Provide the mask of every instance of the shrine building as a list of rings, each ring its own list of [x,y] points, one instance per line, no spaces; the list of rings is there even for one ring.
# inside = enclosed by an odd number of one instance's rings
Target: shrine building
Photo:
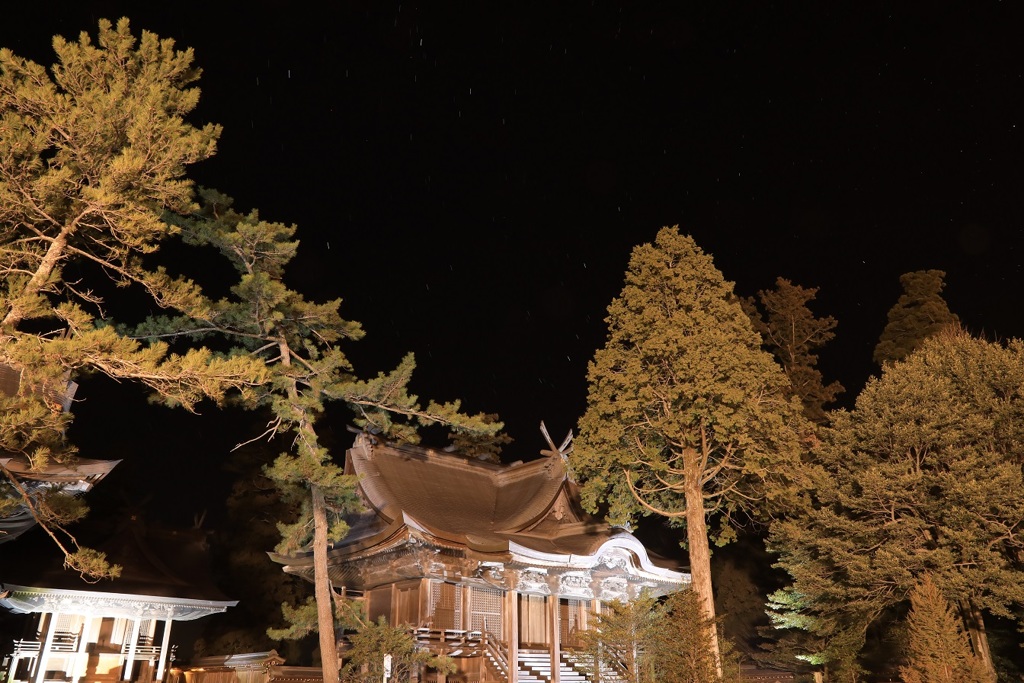
[[[328,551],[329,575],[334,590],[364,602],[368,618],[386,617],[392,625],[408,625],[424,648],[453,657],[459,670],[447,679],[473,683],[550,681],[554,683],[583,680],[568,654],[580,644],[578,635],[609,600],[630,601],[645,591],[658,597],[689,586],[690,576],[650,553],[628,529],[610,526],[586,514],[580,505],[577,487],[568,474],[564,448],[547,450],[544,459],[502,465],[428,448],[388,443],[362,432],[346,454],[345,473],[359,477],[359,492],[366,510],[349,518],[350,533]],[[271,555],[287,572],[313,581],[312,551],[291,556]],[[425,671],[420,681],[444,679]]]
[[[222,612],[238,603],[224,596],[213,584],[209,572],[206,532],[199,529],[156,529],[129,518],[118,531],[96,546],[112,562],[122,566],[122,574],[116,578],[88,584],[74,571],[64,569],[61,555],[48,545],[49,557],[36,562],[44,553],[33,553],[29,561],[7,562],[0,569],[0,607],[25,616],[21,637],[15,638],[9,650],[2,649],[6,683],[40,683],[58,681],[69,683],[150,683],[167,680],[168,667],[173,660],[172,627],[177,622],[190,621]]]

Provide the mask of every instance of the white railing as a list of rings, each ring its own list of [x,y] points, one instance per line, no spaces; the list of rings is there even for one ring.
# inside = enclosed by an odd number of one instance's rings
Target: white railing
[[[79,650],[80,640],[80,634],[55,634],[49,650],[52,653],[74,653]],[[39,654],[42,649],[43,641],[32,639],[18,639],[13,641],[14,648],[12,654],[16,656],[33,655]],[[140,643],[136,645],[135,652],[136,658],[154,656],[159,656],[162,650],[161,646],[149,644],[147,639],[140,639]],[[129,642],[120,645],[120,654],[128,654],[132,648]]]
[[[78,650],[80,634],[64,633],[56,633],[50,647],[50,652],[68,653],[72,653]],[[14,646],[13,655],[37,654],[41,651],[43,642],[39,640],[20,639],[14,641]]]

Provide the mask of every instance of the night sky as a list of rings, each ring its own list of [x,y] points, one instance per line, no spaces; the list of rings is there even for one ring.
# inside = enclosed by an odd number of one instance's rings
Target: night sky
[[[34,2],[3,11],[0,44],[45,64],[52,64],[51,35],[95,31],[97,19],[129,16],[133,25],[194,48],[204,96],[193,122],[219,122],[225,127],[217,157],[192,169],[191,177],[235,197],[239,209],[259,208],[263,218],[297,224],[302,245],[289,281],[311,299],[343,298],[342,315],[363,323],[368,336],[346,350],[363,376],[392,368],[406,351],[415,351],[419,365],[412,390],[424,398],[463,399],[467,410],[499,413],[515,440],[508,453],[530,459],[544,446],[537,424],[543,419],[557,441],[575,425],[586,404],[586,363],[604,340],[606,306],[621,288],[631,248],[676,223],[708,253],[742,296],[773,285],[777,275],[820,290],[814,311],[838,318],[837,339],[822,352],[822,372],[846,385],[848,403],[873,372],[872,349],[899,294],[899,274],[928,267],[947,271],[945,298],[971,331],[999,337],[1024,336],[1024,246],[1021,161],[1024,148],[1024,18],[1020,4],[988,2],[910,3],[457,3],[335,2],[315,11],[285,2],[176,2]],[[139,411],[134,394],[83,383],[74,434],[85,456],[126,458],[92,499],[123,497],[138,504],[154,489],[172,492],[183,522],[224,496],[198,492],[228,447],[246,438],[212,408],[201,417]],[[156,480],[148,464],[170,463]]]

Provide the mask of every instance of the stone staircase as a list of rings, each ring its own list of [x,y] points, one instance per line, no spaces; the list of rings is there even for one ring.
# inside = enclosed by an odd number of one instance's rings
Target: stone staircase
[[[545,651],[527,651],[519,651],[519,683],[549,683],[552,678],[551,664],[549,653]],[[561,683],[590,683],[590,679],[574,667],[563,652],[559,665],[559,674]],[[602,683],[613,683],[614,679],[607,679],[602,676]]]

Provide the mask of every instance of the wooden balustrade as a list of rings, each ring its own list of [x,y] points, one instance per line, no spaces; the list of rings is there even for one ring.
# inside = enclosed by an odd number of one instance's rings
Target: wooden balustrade
[[[59,633],[54,635],[50,648],[50,653],[76,653],[79,649],[81,634],[65,633]],[[14,647],[12,654],[16,656],[39,654],[42,648],[42,641],[31,639],[17,639],[13,641]],[[151,638],[140,638],[135,650],[136,658],[151,656],[159,656],[162,649],[160,645],[151,644]],[[122,643],[120,647],[120,653],[127,654],[131,648],[130,643]]]
[[[76,633],[56,633],[54,637],[50,648],[50,652],[59,653],[73,653],[77,651],[79,646],[80,635]],[[18,655],[39,653],[42,646],[42,641],[38,640],[22,639],[14,640],[14,649],[13,654]]]

